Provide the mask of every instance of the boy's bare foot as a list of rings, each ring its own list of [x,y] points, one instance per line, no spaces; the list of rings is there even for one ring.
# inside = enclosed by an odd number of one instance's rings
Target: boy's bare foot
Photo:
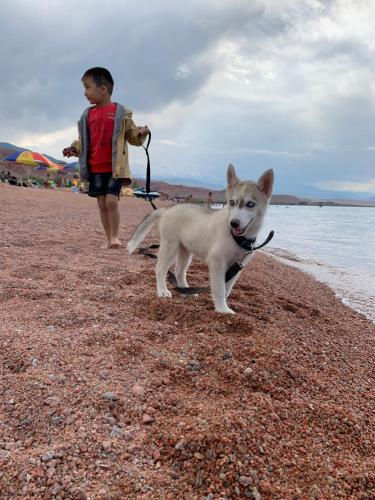
[[[107,248],[114,249],[122,248],[123,246],[119,239],[117,238],[110,240],[109,247]]]

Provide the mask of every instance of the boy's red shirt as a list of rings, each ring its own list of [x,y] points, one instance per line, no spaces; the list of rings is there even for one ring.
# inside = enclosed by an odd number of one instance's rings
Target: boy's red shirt
[[[112,172],[112,138],[113,134],[116,109],[116,103],[111,103],[103,107],[95,107],[90,110],[88,116],[88,124],[90,136],[89,166],[92,173],[103,173]]]

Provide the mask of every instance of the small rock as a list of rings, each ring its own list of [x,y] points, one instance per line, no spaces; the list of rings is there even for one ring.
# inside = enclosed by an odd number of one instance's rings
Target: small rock
[[[53,450],[49,451],[44,455],[41,457],[41,461],[44,462],[46,462],[53,459],[55,456],[55,454]]]
[[[87,496],[83,491],[79,490],[75,493],[75,496],[76,500],[87,500]]]
[[[61,487],[59,483],[55,483],[52,488],[51,490],[51,494],[55,496],[56,496],[60,493],[61,489]]]
[[[200,488],[202,486],[204,479],[204,477],[199,473],[198,473],[195,479],[195,483],[194,484],[196,488]]]
[[[204,459],[204,455],[198,452],[195,452],[194,455],[194,457],[198,459],[198,460],[202,460]]]
[[[123,434],[123,430],[119,427],[120,426],[114,425],[111,431],[110,436],[111,437],[117,437],[122,435]]]
[[[261,500],[261,495],[256,487],[253,487],[252,490],[252,494],[254,499],[257,500]]]
[[[64,419],[63,418],[62,416],[58,415],[54,415],[51,420],[53,425],[58,425],[62,423]]]
[[[0,460],[7,460],[9,457],[10,456],[10,452],[5,450],[0,450]]]
[[[135,384],[131,389],[132,394],[136,396],[143,396],[145,392],[145,388],[141,385],[139,384]]]
[[[105,441],[102,443],[102,447],[105,452],[110,452],[112,448],[112,444],[111,441]]]
[[[80,453],[86,453],[88,449],[87,445],[85,443],[81,443],[79,446],[79,449]]]
[[[249,477],[244,476],[240,476],[239,480],[238,481],[241,486],[246,487],[250,486],[252,482],[251,478]]]
[[[232,354],[228,352],[225,352],[222,357],[222,358],[224,361],[226,360],[230,360],[228,359],[232,358]]]
[[[153,423],[155,419],[154,418],[154,417],[147,414],[144,414],[142,418],[142,420],[143,424],[148,425]]]
[[[184,439],[183,441],[182,439],[178,441],[175,446],[175,449],[180,451],[184,449],[185,444]]]
[[[193,360],[191,361],[190,361],[187,367],[188,370],[193,371],[197,371],[201,370],[202,367],[199,361]]]
[[[105,422],[113,426],[116,424],[116,419],[114,417],[110,416],[104,416],[103,419]]]
[[[138,483],[136,483],[133,485],[133,489],[135,493],[136,493],[140,492],[142,488],[142,484]]]
[[[32,419],[28,417],[25,418],[20,421],[20,426],[27,426],[31,424],[32,423]]]
[[[47,477],[50,479],[52,479],[55,474],[55,469],[54,467],[50,467],[47,472]]]
[[[44,472],[42,468],[38,467],[31,471],[32,476],[35,478],[42,478],[44,476]]]
[[[51,407],[55,407],[56,406],[60,403],[60,399],[56,396],[51,396],[47,398],[44,401],[45,404]]]
[[[109,391],[108,391],[104,393],[103,396],[104,399],[110,401],[117,401],[119,399],[116,395]]]
[[[252,376],[253,370],[252,368],[248,367],[243,371],[245,372],[243,372],[246,378],[250,378]]]

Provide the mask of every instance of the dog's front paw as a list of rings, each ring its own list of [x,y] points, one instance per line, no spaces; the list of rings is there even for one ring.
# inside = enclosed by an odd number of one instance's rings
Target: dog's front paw
[[[216,311],[217,312],[231,314],[235,314],[235,311],[234,311],[230,308],[228,306],[221,308],[217,308],[215,309]]]
[[[164,290],[158,291],[157,293],[158,297],[163,298],[172,298],[172,295],[170,291],[166,289]]]

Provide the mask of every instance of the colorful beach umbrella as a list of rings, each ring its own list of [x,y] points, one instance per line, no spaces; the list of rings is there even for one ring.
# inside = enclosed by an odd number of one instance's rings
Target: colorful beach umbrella
[[[2,159],[2,161],[13,161],[27,166],[34,167],[44,167],[48,170],[60,170],[64,167],[53,162],[48,158],[46,156],[36,152],[30,151],[24,151],[22,152],[16,152],[9,155]],[[29,171],[28,176],[29,178]]]

